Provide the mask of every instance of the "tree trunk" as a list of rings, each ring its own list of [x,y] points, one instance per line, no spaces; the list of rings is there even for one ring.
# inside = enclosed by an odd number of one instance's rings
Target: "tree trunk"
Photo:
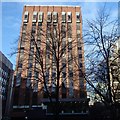
[[[109,59],[108,57],[106,61],[107,63],[107,73],[108,85],[108,90],[109,94],[108,92],[109,98],[109,102],[111,106],[112,102],[112,93],[111,86],[110,73],[109,63]]]

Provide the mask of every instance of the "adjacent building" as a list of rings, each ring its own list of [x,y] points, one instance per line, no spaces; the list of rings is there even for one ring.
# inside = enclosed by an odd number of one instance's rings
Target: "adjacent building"
[[[110,73],[111,77],[111,85],[113,88],[113,93],[115,102],[120,102],[120,37],[119,37],[112,46],[111,49],[110,64],[110,71],[111,75]]]
[[[45,87],[43,81],[43,73],[44,70],[45,81],[46,79],[48,90],[50,91],[50,95],[55,99],[55,94],[57,74],[58,66],[61,71],[59,75],[60,76],[59,87],[59,96],[60,100],[64,101],[71,101],[83,99],[87,99],[86,88],[86,84],[84,78],[84,73],[85,69],[84,64],[84,48],[82,38],[82,19],[81,8],[76,6],[33,6],[25,5],[24,8],[22,18],[22,24],[20,34],[20,38],[18,46],[18,52],[16,66],[15,74],[14,91],[14,95],[13,108],[27,108],[31,105],[35,105],[39,106],[43,102],[47,100],[48,98]],[[41,67],[41,61],[43,64],[43,71]]]
[[[0,98],[2,98],[2,107],[1,106],[0,108],[2,108],[2,112],[2,116],[4,116],[8,115],[10,108],[9,104],[10,106],[11,96],[11,91],[13,72],[13,65],[4,54],[0,51],[0,87],[1,85],[0,94]]]

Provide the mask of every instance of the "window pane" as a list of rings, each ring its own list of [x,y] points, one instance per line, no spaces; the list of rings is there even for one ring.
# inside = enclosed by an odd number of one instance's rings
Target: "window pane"
[[[51,12],[48,12],[47,17],[47,22],[51,22]]]
[[[43,12],[41,12],[39,13],[38,22],[43,22]]]
[[[78,12],[76,12],[76,22],[80,22],[80,13]]]
[[[24,22],[28,22],[28,11],[25,11],[24,16]]]
[[[62,12],[62,22],[66,22],[66,13],[64,12]]]
[[[81,68],[82,67],[82,63],[79,63],[79,67]]]
[[[72,38],[72,27],[70,22],[68,25],[68,38]]]
[[[20,48],[20,58],[18,59],[23,60],[24,56],[24,48]]]
[[[32,64],[34,63],[29,63],[28,65],[28,69],[31,68],[32,68]]]
[[[25,15],[24,19],[27,19],[28,17],[28,15]]]
[[[22,61],[19,60],[18,64],[18,68],[22,68]]]
[[[29,71],[28,69],[28,78],[31,78],[32,76],[32,71]]]
[[[37,12],[35,10],[33,13],[33,18],[32,22],[36,22],[37,20]]]
[[[57,22],[57,18],[58,16],[57,12],[53,12],[53,22]]]
[[[76,24],[77,30],[80,30],[80,23],[78,23]]]
[[[82,54],[79,54],[79,58],[82,58]]]
[[[72,22],[72,13],[70,12],[68,12],[67,17],[68,22]]]

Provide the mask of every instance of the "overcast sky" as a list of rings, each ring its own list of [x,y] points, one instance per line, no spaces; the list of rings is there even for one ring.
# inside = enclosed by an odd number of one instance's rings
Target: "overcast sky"
[[[68,0],[64,0],[62,3],[63,0],[60,0],[62,2],[57,1],[58,2],[51,2],[54,0],[46,0],[47,1],[45,2],[2,2],[2,7],[0,7],[2,10],[1,16],[0,22],[2,25],[2,29],[0,29],[0,35],[2,35],[2,44],[0,45],[0,49],[5,55],[5,56],[9,58],[9,59],[13,64],[14,66],[16,63],[16,57],[9,57],[8,53],[9,54],[11,53],[11,49],[17,44],[13,44],[18,38],[20,33],[20,29],[21,23],[22,13],[23,7],[25,4],[34,5],[66,5],[81,6],[82,11],[83,27],[85,24],[86,19],[94,19],[96,17],[98,8],[102,7],[104,4],[104,2],[87,2],[89,1],[95,1],[93,0],[85,0],[86,2],[76,2],[79,0],[70,0],[73,1],[77,1],[75,2],[68,2]],[[113,1],[115,2],[106,2],[106,5],[111,15],[111,19],[113,18],[117,18],[118,16],[118,5],[117,0]],[[11,1],[9,0],[3,0],[6,1]],[[41,1],[45,1],[45,0],[41,0]],[[26,0],[29,1],[31,0]],[[33,0],[36,1],[38,0]],[[24,0],[20,0],[22,1]],[[106,1],[108,0],[104,0]],[[1,21],[2,19],[2,23]]]

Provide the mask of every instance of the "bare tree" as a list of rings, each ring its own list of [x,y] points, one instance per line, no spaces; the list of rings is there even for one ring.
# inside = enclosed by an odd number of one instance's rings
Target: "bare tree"
[[[98,11],[98,15],[95,19],[90,21],[88,19],[87,22],[87,28],[84,32],[84,43],[86,48],[85,50],[86,66],[86,70],[85,74],[83,74],[85,78],[88,85],[89,86],[93,89],[94,93],[98,95],[99,100],[103,102],[107,107],[111,108],[112,113],[113,112],[112,108],[115,104],[117,101],[115,97],[115,89],[113,86],[114,82],[111,76],[112,71],[111,70],[111,66],[119,56],[119,54],[120,53],[116,52],[116,55],[113,60],[109,58],[112,56],[111,51],[113,46],[118,38],[118,31],[117,20],[110,19],[110,13],[107,11],[106,6],[105,4],[104,7]],[[120,86],[120,84],[119,77],[116,79]],[[118,70],[119,72],[119,67]]]

